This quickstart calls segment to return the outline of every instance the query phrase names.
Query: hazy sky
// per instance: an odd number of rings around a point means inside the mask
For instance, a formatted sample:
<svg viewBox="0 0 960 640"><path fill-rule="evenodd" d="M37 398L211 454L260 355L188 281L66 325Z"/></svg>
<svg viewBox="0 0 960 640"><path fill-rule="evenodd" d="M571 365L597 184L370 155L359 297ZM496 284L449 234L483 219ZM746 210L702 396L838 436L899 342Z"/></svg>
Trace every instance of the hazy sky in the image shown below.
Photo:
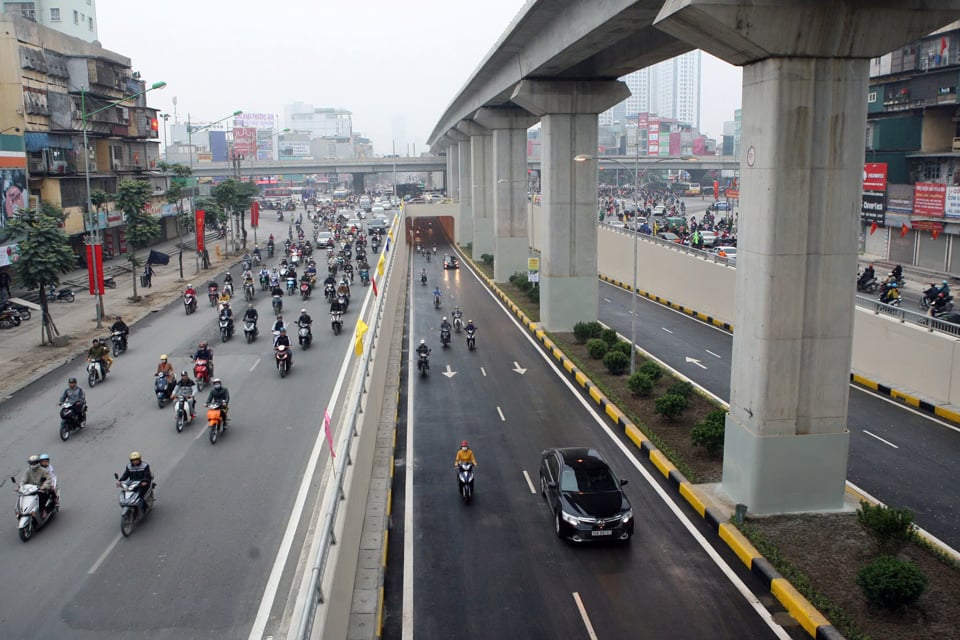
<svg viewBox="0 0 960 640"><path fill-rule="evenodd" d="M523 0L486 0L480 4L457 0L357 0L334 2L303 0L252 1L162 0L144 5L126 0L97 0L98 33L103 47L129 57L146 82L167 81L167 88L149 94L149 104L172 114L174 96L180 121L185 121L188 111L194 121L217 120L239 109L252 113L273 113L283 117L283 105L300 100L318 107L340 107L352 112L353 128L372 140L377 154L391 153L395 121L405 120L406 142L419 153L427 149L426 139L449 103L524 4ZM740 106L741 71L704 54L702 70L701 129L718 140L725 120L733 120L733 110Z"/></svg>

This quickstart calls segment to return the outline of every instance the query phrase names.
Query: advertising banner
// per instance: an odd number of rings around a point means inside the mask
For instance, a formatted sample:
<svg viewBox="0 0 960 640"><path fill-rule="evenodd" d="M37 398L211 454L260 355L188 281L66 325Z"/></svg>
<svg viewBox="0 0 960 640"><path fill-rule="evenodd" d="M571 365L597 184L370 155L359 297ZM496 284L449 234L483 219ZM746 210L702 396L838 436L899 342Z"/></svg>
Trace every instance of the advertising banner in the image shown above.
<svg viewBox="0 0 960 640"><path fill-rule="evenodd" d="M90 295L103 294L104 290L104 279L103 260L102 245L98 244L94 245L87 244L86 247L86 258L88 270L88 277L89 291Z"/></svg>
<svg viewBox="0 0 960 640"><path fill-rule="evenodd" d="M11 244L0 246L0 267L8 266L16 262L19 259L18 244Z"/></svg>
<svg viewBox="0 0 960 640"><path fill-rule="evenodd" d="M868 223L875 223L881 226L885 226L885 194L881 192L866 192L862 194L861 215L861 220Z"/></svg>
<svg viewBox="0 0 960 640"><path fill-rule="evenodd" d="M946 189L945 204L945 217L950 218L960 218L960 186L948 186Z"/></svg>
<svg viewBox="0 0 960 640"><path fill-rule="evenodd" d="M233 130L233 150L235 154L241 155L245 158L254 158L257 150L257 140L256 129L252 128L243 128L235 127Z"/></svg>
<svg viewBox="0 0 960 640"><path fill-rule="evenodd" d="M257 129L257 160L269 160L273 159L273 129Z"/></svg>
<svg viewBox="0 0 960 640"><path fill-rule="evenodd" d="M863 175L863 191L885 191L887 184L887 163L865 163Z"/></svg>
<svg viewBox="0 0 960 640"><path fill-rule="evenodd" d="M943 217L944 213L946 194L946 185L939 183L918 183L914 185L914 199L913 214L917 216L938 217Z"/></svg>
<svg viewBox="0 0 960 640"><path fill-rule="evenodd" d="M914 220L910 222L910 227L915 230L922 231L927 231L934 232L938 234L942 232L944 227L944 223L938 221L918 220Z"/></svg>
<svg viewBox="0 0 960 640"><path fill-rule="evenodd" d="M195 213L195 219L196 239L197 251L201 253L205 250L205 211L198 209Z"/></svg>
<svg viewBox="0 0 960 640"><path fill-rule="evenodd" d="M244 113L234 118L234 127L264 129L273 129L275 125L275 118L274 114L266 113Z"/></svg>
<svg viewBox="0 0 960 640"><path fill-rule="evenodd" d="M0 228L6 227L9 221L15 218L21 209L26 208L27 179L26 174L26 157L20 153L19 157L0 156L0 202L2 202L2 216L0 216Z"/></svg>
<svg viewBox="0 0 960 640"><path fill-rule="evenodd" d="M259 210L260 206L258 201L254 201L251 205L250 220L251 227L256 228L259 226Z"/></svg>
<svg viewBox="0 0 960 640"><path fill-rule="evenodd" d="M648 156L659 156L660 152L660 120L658 116L648 116Z"/></svg>
<svg viewBox="0 0 960 640"><path fill-rule="evenodd" d="M900 184L887 184L887 211L908 214L913 211L913 186Z"/></svg>

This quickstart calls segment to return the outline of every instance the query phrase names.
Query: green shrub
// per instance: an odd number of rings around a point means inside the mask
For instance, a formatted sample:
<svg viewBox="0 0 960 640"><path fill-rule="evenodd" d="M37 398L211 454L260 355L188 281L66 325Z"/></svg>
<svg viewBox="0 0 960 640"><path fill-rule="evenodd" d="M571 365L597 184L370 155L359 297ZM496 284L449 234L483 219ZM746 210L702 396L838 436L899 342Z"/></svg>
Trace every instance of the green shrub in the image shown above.
<svg viewBox="0 0 960 640"><path fill-rule="evenodd" d="M691 441L694 446L701 446L705 447L709 455L714 456L721 452L724 444L725 422L726 411L723 409L718 409L711 412L699 423L691 430Z"/></svg>
<svg viewBox="0 0 960 640"><path fill-rule="evenodd" d="M654 385L652 380L643 372L637 371L628 378L627 385L630 391L636 396L646 396L652 393Z"/></svg>
<svg viewBox="0 0 960 640"><path fill-rule="evenodd" d="M534 302L539 303L540 293L540 289L538 284L533 284L526 293L529 299Z"/></svg>
<svg viewBox="0 0 960 640"><path fill-rule="evenodd" d="M862 500L857 515L858 522L874 540L879 551L891 554L896 553L907 542L913 537L913 514L907 509L893 509L880 505L874 506Z"/></svg>
<svg viewBox="0 0 960 640"><path fill-rule="evenodd" d="M609 347L606 342L598 338L591 338L586 344L589 355L595 359L600 359L604 357L609 349Z"/></svg>
<svg viewBox="0 0 960 640"><path fill-rule="evenodd" d="M638 370L644 373L654 382L658 381L663 376L663 368L656 362L649 360L641 365Z"/></svg>
<svg viewBox="0 0 960 640"><path fill-rule="evenodd" d="M673 394L664 394L655 400L655 413L662 415L666 419L671 421L677 417L689 406L689 402L684 396Z"/></svg>
<svg viewBox="0 0 960 640"><path fill-rule="evenodd" d="M614 375L619 375L625 372L629 366L629 357L622 353L620 350L612 349L606 353L603 359L604 364L610 373Z"/></svg>
<svg viewBox="0 0 960 640"><path fill-rule="evenodd" d="M688 398L693 394L694 390L693 384L687 381L675 381L668 389L666 393L680 395Z"/></svg>
<svg viewBox="0 0 960 640"><path fill-rule="evenodd" d="M616 344L612 345L612 348L621 352L629 358L631 353L631 344L625 341L620 341L618 340Z"/></svg>
<svg viewBox="0 0 960 640"><path fill-rule="evenodd" d="M574 336L577 344L585 344L590 338L594 337L592 323L584 322L578 322L574 325L573 330Z"/></svg>
<svg viewBox="0 0 960 640"><path fill-rule="evenodd" d="M878 609L895 610L917 601L926 588L927 578L921 569L913 563L899 560L891 556L881 556L860 570L856 579L871 607Z"/></svg>
<svg viewBox="0 0 960 640"><path fill-rule="evenodd" d="M619 341L619 338L616 331L612 329L607 328L602 330L600 337L612 347Z"/></svg>
<svg viewBox="0 0 960 640"><path fill-rule="evenodd" d="M493 265L494 261L494 255L485 253L480 256L483 263L487 265Z"/></svg>

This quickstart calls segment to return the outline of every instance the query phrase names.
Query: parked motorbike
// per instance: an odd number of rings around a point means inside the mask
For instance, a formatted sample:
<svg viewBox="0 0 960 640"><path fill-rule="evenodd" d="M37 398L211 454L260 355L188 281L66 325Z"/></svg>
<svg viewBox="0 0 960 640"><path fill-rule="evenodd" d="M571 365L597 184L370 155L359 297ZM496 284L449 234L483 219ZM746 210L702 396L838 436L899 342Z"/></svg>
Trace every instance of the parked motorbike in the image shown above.
<svg viewBox="0 0 960 640"><path fill-rule="evenodd" d="M472 498L474 486L474 464L470 462L460 462L458 465L458 478L459 490L464 503L469 504Z"/></svg>
<svg viewBox="0 0 960 640"><path fill-rule="evenodd" d="M281 295L275 294L272 299L272 306L275 314L280 314L282 310L283 303L283 299Z"/></svg>
<svg viewBox="0 0 960 640"><path fill-rule="evenodd" d="M230 320L227 318L219 318L219 327L220 337L222 342L226 342L232 337L233 333Z"/></svg>
<svg viewBox="0 0 960 640"><path fill-rule="evenodd" d="M38 486L33 484L22 484L15 487L14 492L18 497L15 513L18 520L18 531L20 539L24 542L29 541L35 531L39 530L49 522L59 509L51 492L46 493L46 505L40 505L41 497ZM11 481L16 485L16 479L11 476Z"/></svg>
<svg viewBox="0 0 960 640"><path fill-rule="evenodd" d="M67 288L56 289L56 287L51 285L47 293L47 299L52 301L72 303L75 299L75 295L71 289Z"/></svg>
<svg viewBox="0 0 960 640"><path fill-rule="evenodd" d="M251 321L244 321L244 334L248 343L253 342L256 338L258 334L258 328L255 322Z"/></svg>
<svg viewBox="0 0 960 640"><path fill-rule="evenodd" d="M122 331L113 331L111 335L112 349L113 356L116 357L127 350L127 346L125 337Z"/></svg>
<svg viewBox="0 0 960 640"><path fill-rule="evenodd" d="M184 426L188 421L192 423L193 417L192 408L190 402L193 396L181 393L176 396L174 407L176 429L178 433L182 431Z"/></svg>
<svg viewBox="0 0 960 640"><path fill-rule="evenodd" d="M119 481L119 475L114 472L114 477L120 484L120 496L119 503L122 509L121 518L121 532L124 537L130 536L136 524L144 519L154 507L156 482L152 482L142 498L137 490L142 481L134 480Z"/></svg>
<svg viewBox="0 0 960 640"><path fill-rule="evenodd" d="M184 294L183 301L186 315L190 315L197 310L197 303L196 296L192 294Z"/></svg>
<svg viewBox="0 0 960 640"><path fill-rule="evenodd" d="M330 313L331 319L331 327L335 335L339 335L342 329L343 324L342 317L343 316L342 312L336 311Z"/></svg>
<svg viewBox="0 0 960 640"><path fill-rule="evenodd" d="M290 369L291 364L290 361L290 354L286 346L282 345L277 347L275 354L276 366L281 378L285 378Z"/></svg>
<svg viewBox="0 0 960 640"><path fill-rule="evenodd" d="M73 432L83 427L85 423L84 406L81 402L72 403L68 401L60 404L59 414L61 420L59 433L62 441L67 441Z"/></svg>
<svg viewBox="0 0 960 640"><path fill-rule="evenodd" d="M306 324L300 324L298 330L299 343L304 349L308 349L312 342L312 331L310 326Z"/></svg>
<svg viewBox="0 0 960 640"><path fill-rule="evenodd" d="M198 392L202 391L203 387L210 383L210 373L208 361L201 358L195 359L194 368L194 377L196 381Z"/></svg>
<svg viewBox="0 0 960 640"><path fill-rule="evenodd" d="M5 309L0 312L0 327L6 328L19 326L21 323L21 315L16 309Z"/></svg>
<svg viewBox="0 0 960 640"><path fill-rule="evenodd" d="M441 331L440 337L443 348L448 347L451 341L451 333L449 329L443 328Z"/></svg>
<svg viewBox="0 0 960 640"><path fill-rule="evenodd" d="M109 288L114 289L118 286L113 276L108 276L103 279L104 288Z"/></svg>
<svg viewBox="0 0 960 640"><path fill-rule="evenodd" d="M166 374L160 373L155 376L155 393L157 400L158 408L163 409L168 399L167 390L168 383Z"/></svg>
<svg viewBox="0 0 960 640"><path fill-rule="evenodd" d="M215 445L220 435L224 432L226 425L221 403L215 401L206 405L208 409L207 416L209 431L209 439L212 445Z"/></svg>
<svg viewBox="0 0 960 640"><path fill-rule="evenodd" d="M419 353L418 356L417 368L421 375L421 376L425 376L429 368L429 357L427 353Z"/></svg>
<svg viewBox="0 0 960 640"><path fill-rule="evenodd" d="M469 328L466 333L466 339L469 350L474 350L476 345L476 329L470 330Z"/></svg>
<svg viewBox="0 0 960 640"><path fill-rule="evenodd" d="M98 383L105 381L107 370L105 362L101 360L87 362L88 385L92 388Z"/></svg>
<svg viewBox="0 0 960 640"><path fill-rule="evenodd" d="M16 303L8 299L3 302L2 306L0 306L0 311L6 311L8 310L17 312L18 317L22 321L29 320L31 316L31 309L25 305Z"/></svg>

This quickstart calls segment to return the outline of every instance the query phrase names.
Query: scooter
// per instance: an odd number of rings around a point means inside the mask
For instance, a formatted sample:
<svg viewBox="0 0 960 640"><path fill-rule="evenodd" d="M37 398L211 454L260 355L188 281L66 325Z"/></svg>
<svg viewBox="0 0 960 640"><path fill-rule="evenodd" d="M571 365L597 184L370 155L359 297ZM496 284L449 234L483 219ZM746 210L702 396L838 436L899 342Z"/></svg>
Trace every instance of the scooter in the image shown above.
<svg viewBox="0 0 960 640"><path fill-rule="evenodd" d="M59 302L64 302L71 303L75 301L75 296L72 290L68 288L62 288L58 290L52 284L47 292L47 299Z"/></svg>
<svg viewBox="0 0 960 640"><path fill-rule="evenodd" d="M60 404L59 414L61 419L59 432L62 441L67 441L73 432L83 427L85 423L85 419L82 402L72 403L68 401Z"/></svg>
<svg viewBox="0 0 960 640"><path fill-rule="evenodd" d="M225 431L226 423L222 409L222 405L215 401L206 405L208 409L207 413L207 417L209 429L209 439L212 445L215 445L219 436Z"/></svg>
<svg viewBox="0 0 960 640"><path fill-rule="evenodd" d="M448 347L451 341L451 333L449 329L443 328L441 331L440 337L443 348Z"/></svg>
<svg viewBox="0 0 960 640"><path fill-rule="evenodd" d="M196 296L192 294L184 294L183 301L186 315L190 315L197 310L197 303Z"/></svg>
<svg viewBox="0 0 960 640"><path fill-rule="evenodd" d="M115 331L111 333L112 350L113 356L116 357L127 350L127 344L125 343L123 331Z"/></svg>
<svg viewBox="0 0 960 640"><path fill-rule="evenodd" d="M421 376L425 376L429 368L429 354L425 353L419 353L418 356L417 368L421 375Z"/></svg>
<svg viewBox="0 0 960 640"><path fill-rule="evenodd" d="M466 333L466 339L469 350L474 350L476 345L476 329L470 330L469 328Z"/></svg>
<svg viewBox="0 0 960 640"><path fill-rule="evenodd" d="M305 301L309 298L311 291L311 287L309 283L305 281L300 283L300 291L303 301Z"/></svg>
<svg viewBox="0 0 960 640"><path fill-rule="evenodd" d="M157 399L158 407L163 410L168 398L167 391L168 382L165 373L160 373L155 376L155 394Z"/></svg>
<svg viewBox="0 0 960 640"><path fill-rule="evenodd" d="M335 335L339 335L342 329L343 324L342 319L342 312L338 311L330 312L331 322L331 327Z"/></svg>
<svg viewBox="0 0 960 640"><path fill-rule="evenodd" d="M154 489L157 485L154 481L142 498L137 491L141 481L133 480L120 481L118 476L115 472L114 477L120 484L120 496L119 503L122 509L121 518L121 532L124 537L131 535L136 523L144 519L153 508L155 497Z"/></svg>
<svg viewBox="0 0 960 640"><path fill-rule="evenodd" d="M292 277L287 277L286 281L287 287L287 295L293 295L297 289L297 285L296 278Z"/></svg>
<svg viewBox="0 0 960 640"><path fill-rule="evenodd" d="M277 347L275 357L277 369L281 378L285 378L291 367L290 354L285 345L281 345Z"/></svg>
<svg viewBox="0 0 960 640"><path fill-rule="evenodd" d="M258 334L258 330L257 326L255 322L244 320L244 332L247 342L249 343L253 342L256 338Z"/></svg>
<svg viewBox="0 0 960 640"><path fill-rule="evenodd" d="M15 327L20 325L22 317L20 313L15 309L9 308L11 309L3 309L0 313L0 326L5 327Z"/></svg>
<svg viewBox="0 0 960 640"><path fill-rule="evenodd" d="M474 486L474 464L470 462L460 462L458 465L458 478L459 490L464 503L469 504L472 498Z"/></svg>
<svg viewBox="0 0 960 640"><path fill-rule="evenodd" d="M255 294L255 288L252 283L248 283L244 285L244 289L245 299L248 301L253 301Z"/></svg>
<svg viewBox="0 0 960 640"><path fill-rule="evenodd" d="M275 314L280 314L282 310L283 303L283 299L281 295L275 294L272 299L272 306Z"/></svg>
<svg viewBox="0 0 960 640"><path fill-rule="evenodd" d="M105 381L107 373L105 362L101 360L87 362L88 383L91 388L95 386L97 383Z"/></svg>
<svg viewBox="0 0 960 640"><path fill-rule="evenodd" d="M181 432L187 422L192 422L193 418L192 408L190 402L193 396L191 395L183 395L182 393L177 395L174 407L176 431Z"/></svg>
<svg viewBox="0 0 960 640"><path fill-rule="evenodd" d="M298 331L299 343L305 350L309 348L312 342L312 332L310 326L306 324L300 324Z"/></svg>
<svg viewBox="0 0 960 640"><path fill-rule="evenodd" d="M201 358L195 359L194 368L194 377L196 381L198 392L202 391L203 387L210 383L210 373L208 361Z"/></svg>
<svg viewBox="0 0 960 640"><path fill-rule="evenodd" d="M875 293L877 289L878 285L876 278L871 278L864 282L858 279L857 284L857 291L864 291L870 293Z"/></svg>
<svg viewBox="0 0 960 640"><path fill-rule="evenodd" d="M59 509L51 491L46 494L47 500L46 504L41 506L39 488L36 484L23 484L16 487L14 491L18 496L15 514L18 520L18 531L20 539L24 542L29 541L35 531L40 529L48 523ZM16 479L11 476L11 481L16 484Z"/></svg>
<svg viewBox="0 0 960 640"><path fill-rule="evenodd" d="M233 333L230 321L228 318L219 318L219 328L221 341L224 342L228 341L232 336Z"/></svg>

